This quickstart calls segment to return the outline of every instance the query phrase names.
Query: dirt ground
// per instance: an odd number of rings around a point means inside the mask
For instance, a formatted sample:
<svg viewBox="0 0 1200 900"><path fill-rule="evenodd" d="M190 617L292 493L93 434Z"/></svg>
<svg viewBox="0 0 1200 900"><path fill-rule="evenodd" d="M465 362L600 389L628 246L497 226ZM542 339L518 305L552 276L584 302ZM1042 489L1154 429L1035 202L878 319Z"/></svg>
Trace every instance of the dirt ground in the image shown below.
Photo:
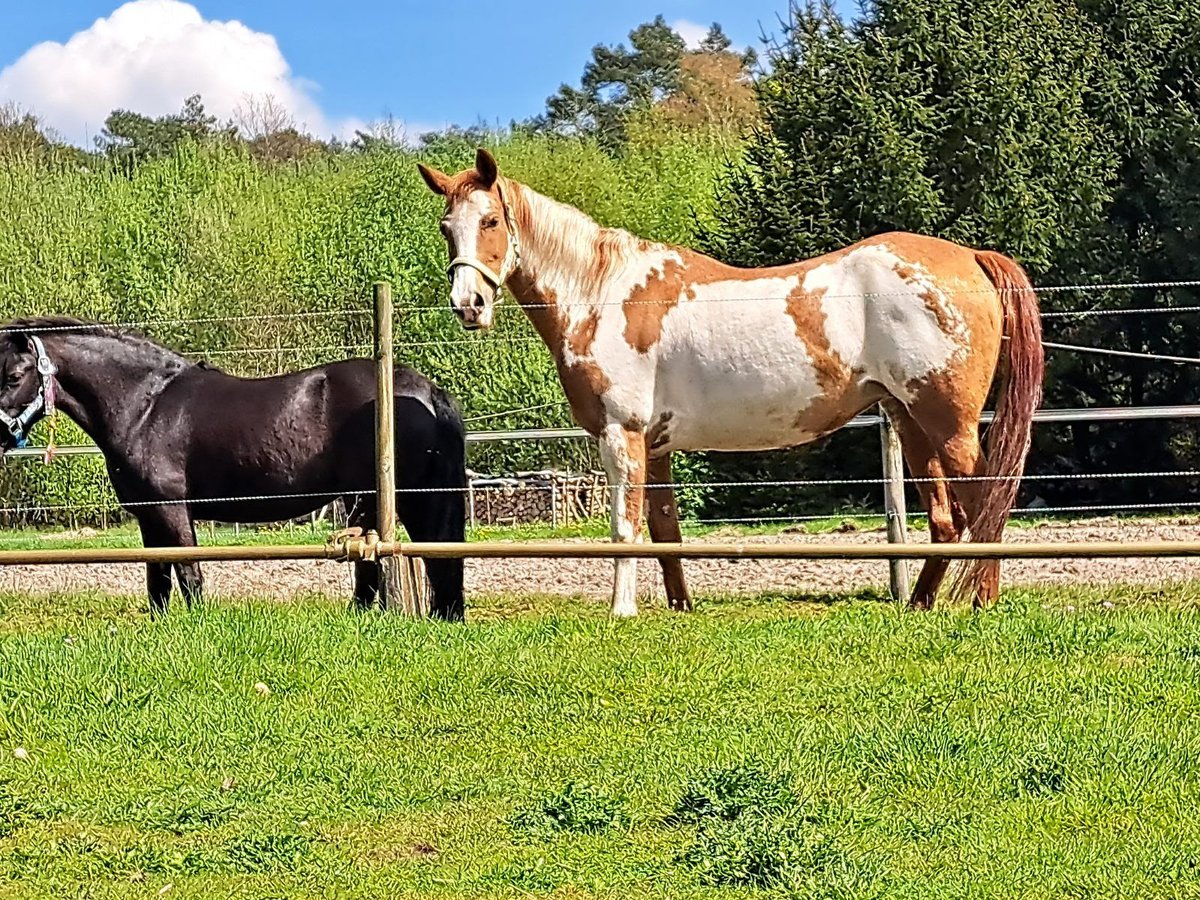
<svg viewBox="0 0 1200 900"><path fill-rule="evenodd" d="M851 591L887 585L887 563L878 561L766 561L688 560L684 567L695 595L781 591L796 595ZM573 596L605 599L611 588L611 562L604 560L467 560L467 595L509 593ZM333 562L280 562L205 563L206 591L210 596L263 596L286 600L298 594L319 594L349 598L352 584L351 567ZM1006 584L1149 584L1200 579L1200 558L1186 559L1033 560L1005 562L1004 577ZM144 570L140 565L108 564L87 566L39 567L18 566L0 569L0 590L39 594L93 590L125 595L144 592ZM1143 521L1118 521L1112 518L1008 530L1006 540L1014 542L1118 541L1193 541L1200 538L1200 518ZM882 531L812 535L797 533L742 538L749 543L877 543L886 540ZM651 602L663 598L657 563L644 560L638 568L642 598ZM734 532L710 535L706 540L727 541L738 537ZM912 539L927 540L926 534Z"/></svg>

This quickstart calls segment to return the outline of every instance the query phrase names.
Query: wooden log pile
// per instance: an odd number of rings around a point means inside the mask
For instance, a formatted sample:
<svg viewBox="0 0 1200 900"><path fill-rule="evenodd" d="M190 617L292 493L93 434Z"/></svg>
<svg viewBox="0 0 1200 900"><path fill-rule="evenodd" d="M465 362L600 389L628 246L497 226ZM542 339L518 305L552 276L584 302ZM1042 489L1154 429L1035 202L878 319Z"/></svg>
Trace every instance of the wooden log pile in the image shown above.
<svg viewBox="0 0 1200 900"><path fill-rule="evenodd" d="M603 472L570 473L553 470L545 470L498 477L470 473L468 497L468 525L509 525L543 523L557 526L607 516L607 481Z"/></svg>

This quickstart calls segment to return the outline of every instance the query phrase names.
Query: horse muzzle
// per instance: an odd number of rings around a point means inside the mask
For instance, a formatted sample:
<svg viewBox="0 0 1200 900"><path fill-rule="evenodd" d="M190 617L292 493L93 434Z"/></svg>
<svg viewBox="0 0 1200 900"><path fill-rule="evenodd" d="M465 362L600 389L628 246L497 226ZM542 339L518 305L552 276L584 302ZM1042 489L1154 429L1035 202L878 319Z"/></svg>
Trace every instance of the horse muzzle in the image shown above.
<svg viewBox="0 0 1200 900"><path fill-rule="evenodd" d="M479 292L473 292L469 302L465 304L452 303L452 309L465 330L485 330L491 327L493 323L493 302L485 299Z"/></svg>

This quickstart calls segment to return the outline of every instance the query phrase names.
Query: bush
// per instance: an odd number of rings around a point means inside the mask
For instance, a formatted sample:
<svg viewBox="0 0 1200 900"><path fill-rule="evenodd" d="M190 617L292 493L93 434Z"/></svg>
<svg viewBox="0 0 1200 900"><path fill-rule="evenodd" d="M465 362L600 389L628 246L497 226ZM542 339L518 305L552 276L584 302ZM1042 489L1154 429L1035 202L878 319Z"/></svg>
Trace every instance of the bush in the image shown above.
<svg viewBox="0 0 1200 900"><path fill-rule="evenodd" d="M625 826L626 818L619 803L594 786L570 781L562 788L547 795L515 813L509 822L513 830L537 837L549 837L559 832L594 833Z"/></svg>
<svg viewBox="0 0 1200 900"><path fill-rule="evenodd" d="M472 163L474 146L447 140L426 153L383 147L368 152L310 156L285 166L259 163L243 148L221 142L181 144L171 155L126 169L93 160L86 168L32 157L5 161L0 198L0 318L57 313L110 322L137 323L148 336L244 376L264 375L371 352L370 285L379 278L392 281L397 304L397 358L431 376L457 398L467 418L487 416L487 428L571 425L570 415L551 361L525 316L508 304L493 334L471 340L448 313L444 275L446 247L435 225L441 206L415 172L418 157L452 171ZM496 139L493 148L505 173L594 215L602 224L624 227L651 238L692 244L698 224L709 220L713 186L725 158L736 153L736 143L719 132L687 132L642 124L635 128L619 161L592 142L516 134ZM60 515L31 520L94 525L114 508L101 462L77 459L45 468L23 463L4 469L0 482L10 505L76 506L75 517ZM471 457L475 470L505 472L555 465L585 470L598 466L593 449L580 443L481 445ZM232 321L180 322L206 318Z"/></svg>
<svg viewBox="0 0 1200 900"><path fill-rule="evenodd" d="M741 766L730 768L712 770L698 778L689 781L670 819L677 823L698 823L707 819L733 820L745 813L772 814L792 809L798 803L789 780L780 774L752 766Z"/></svg>

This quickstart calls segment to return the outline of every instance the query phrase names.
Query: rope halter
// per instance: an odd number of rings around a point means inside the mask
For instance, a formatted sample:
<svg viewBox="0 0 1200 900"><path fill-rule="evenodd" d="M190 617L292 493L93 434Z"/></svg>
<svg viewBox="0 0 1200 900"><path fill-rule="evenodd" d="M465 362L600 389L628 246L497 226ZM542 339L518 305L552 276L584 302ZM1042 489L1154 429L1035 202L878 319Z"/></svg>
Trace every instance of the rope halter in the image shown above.
<svg viewBox="0 0 1200 900"><path fill-rule="evenodd" d="M505 254L498 273L481 261L473 257L461 256L455 257L449 264L446 271L449 282L453 282L455 271L459 266L465 266L477 271L495 291L495 303L500 301L503 288L507 280L520 264L520 247L515 225L515 218L501 182L497 179L496 186L503 209L507 243Z"/></svg>
<svg viewBox="0 0 1200 900"><path fill-rule="evenodd" d="M14 417L0 409L0 421L10 432L17 448L25 448L29 439L29 431L36 422L45 416L52 415L55 409L56 385L54 377L59 370L49 356L41 339L35 335L31 335L29 339L36 354L36 368L39 378L39 384L36 396Z"/></svg>

